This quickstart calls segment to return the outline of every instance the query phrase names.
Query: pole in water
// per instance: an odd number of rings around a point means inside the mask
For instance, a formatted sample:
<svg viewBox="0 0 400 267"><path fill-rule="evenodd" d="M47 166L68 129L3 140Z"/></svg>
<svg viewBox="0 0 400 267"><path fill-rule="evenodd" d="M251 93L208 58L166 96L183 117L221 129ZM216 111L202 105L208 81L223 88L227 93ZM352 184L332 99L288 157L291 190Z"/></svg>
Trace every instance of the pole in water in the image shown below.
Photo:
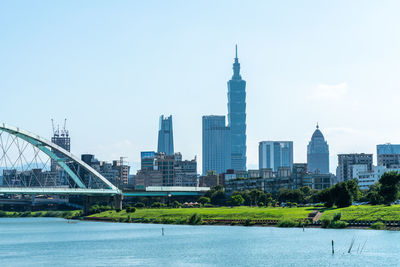
<svg viewBox="0 0 400 267"><path fill-rule="evenodd" d="M164 236L164 228L162 228L162 236Z"/></svg>
<svg viewBox="0 0 400 267"><path fill-rule="evenodd" d="M332 239L332 254L334 254L334 241Z"/></svg>
<svg viewBox="0 0 400 267"><path fill-rule="evenodd" d="M304 224L303 223L303 233L305 230Z"/></svg>

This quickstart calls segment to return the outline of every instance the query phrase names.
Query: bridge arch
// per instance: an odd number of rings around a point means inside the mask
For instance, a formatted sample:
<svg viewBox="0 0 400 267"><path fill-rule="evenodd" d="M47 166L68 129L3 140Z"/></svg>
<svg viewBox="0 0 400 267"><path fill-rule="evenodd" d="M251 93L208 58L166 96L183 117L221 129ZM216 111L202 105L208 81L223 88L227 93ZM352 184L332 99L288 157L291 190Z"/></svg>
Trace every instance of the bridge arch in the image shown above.
<svg viewBox="0 0 400 267"><path fill-rule="evenodd" d="M93 195L120 195L121 191L102 175L90 166L63 148L37 135L25 130L2 123L0 126L0 164L3 162L11 162L7 155L9 148L14 144L18 145L18 152L16 163L19 159L21 162L24 157L23 153L28 144L39 150L46 155L63 171L71 182L69 187L64 186L54 187L49 187L43 184L38 183L34 186L20 185L14 185L7 180L8 184L4 182L4 168L2 169L3 185L0 185L0 193L7 194L48 194ZM79 173L77 169L82 170L91 178L91 183L87 182ZM9 137L6 144L2 137L3 132L15 137L9 143ZM10 167L6 168L9 173L16 173L15 163ZM23 147L19 145L21 143L17 140L21 140L26 143Z"/></svg>

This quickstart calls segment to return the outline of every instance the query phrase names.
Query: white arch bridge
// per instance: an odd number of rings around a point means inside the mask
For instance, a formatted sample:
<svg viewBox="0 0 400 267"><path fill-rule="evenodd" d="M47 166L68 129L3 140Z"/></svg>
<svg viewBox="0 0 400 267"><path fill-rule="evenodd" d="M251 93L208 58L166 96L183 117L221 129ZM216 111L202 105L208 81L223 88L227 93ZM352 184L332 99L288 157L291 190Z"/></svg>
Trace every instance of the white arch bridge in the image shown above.
<svg viewBox="0 0 400 267"><path fill-rule="evenodd" d="M42 195L73 195L96 196L113 196L121 198L121 191L104 177L96 170L72 154L61 147L37 135L16 127L10 126L3 123L0 126L0 194L19 194Z"/></svg>

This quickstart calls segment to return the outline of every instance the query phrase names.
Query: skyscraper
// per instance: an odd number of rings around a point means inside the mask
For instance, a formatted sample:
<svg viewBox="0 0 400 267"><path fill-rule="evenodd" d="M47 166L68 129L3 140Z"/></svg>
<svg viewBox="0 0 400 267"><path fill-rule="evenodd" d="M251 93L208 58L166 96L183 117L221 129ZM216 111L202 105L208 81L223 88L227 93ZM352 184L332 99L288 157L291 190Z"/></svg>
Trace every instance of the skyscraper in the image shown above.
<svg viewBox="0 0 400 267"><path fill-rule="evenodd" d="M235 170L246 170L246 101L246 94L245 89L246 85L246 81L242 80L240 73L240 64L238 60L237 53L237 44L236 46L236 55L235 60L233 66L233 74L232 79L228 81L228 126L230 127L231 137L231 168Z"/></svg>
<svg viewBox="0 0 400 267"><path fill-rule="evenodd" d="M172 115L166 118L165 119L163 115L160 116L159 124L158 143L158 147L157 152L159 153L163 152L167 155L174 155L173 134L172 119Z"/></svg>
<svg viewBox="0 0 400 267"><path fill-rule="evenodd" d="M373 156L374 155L370 154L358 153L360 154L338 154L338 166L336 172L336 174L338 182L341 182L353 179L354 178L353 173L353 169L358 169L362 167L367 171L371 171L372 169L373 160Z"/></svg>
<svg viewBox="0 0 400 267"><path fill-rule="evenodd" d="M307 159L308 171L313 173L317 172L318 173L329 173L329 146L325 140L323 135L319 128L318 123L316 129L313 134L310 142L307 147Z"/></svg>
<svg viewBox="0 0 400 267"><path fill-rule="evenodd" d="M203 116L202 121L202 171L203 175L206 175L207 171L216 171L217 174L224 172L231 168L231 151L230 132L230 128L225 126L225 116L217 116L213 115L211 116Z"/></svg>
<svg viewBox="0 0 400 267"><path fill-rule="evenodd" d="M271 168L273 171L277 171L279 167L288 167L293 168L293 141L263 141L259 143L259 169Z"/></svg>

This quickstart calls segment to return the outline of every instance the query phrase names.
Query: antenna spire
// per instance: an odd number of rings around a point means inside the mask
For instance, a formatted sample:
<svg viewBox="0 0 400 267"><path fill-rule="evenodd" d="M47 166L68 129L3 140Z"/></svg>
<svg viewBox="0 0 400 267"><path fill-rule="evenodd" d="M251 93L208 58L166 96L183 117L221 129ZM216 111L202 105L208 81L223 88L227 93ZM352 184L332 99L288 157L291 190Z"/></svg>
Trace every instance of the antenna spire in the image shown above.
<svg viewBox="0 0 400 267"><path fill-rule="evenodd" d="M235 46L235 53L236 57L234 58L238 58L237 55L237 43Z"/></svg>

